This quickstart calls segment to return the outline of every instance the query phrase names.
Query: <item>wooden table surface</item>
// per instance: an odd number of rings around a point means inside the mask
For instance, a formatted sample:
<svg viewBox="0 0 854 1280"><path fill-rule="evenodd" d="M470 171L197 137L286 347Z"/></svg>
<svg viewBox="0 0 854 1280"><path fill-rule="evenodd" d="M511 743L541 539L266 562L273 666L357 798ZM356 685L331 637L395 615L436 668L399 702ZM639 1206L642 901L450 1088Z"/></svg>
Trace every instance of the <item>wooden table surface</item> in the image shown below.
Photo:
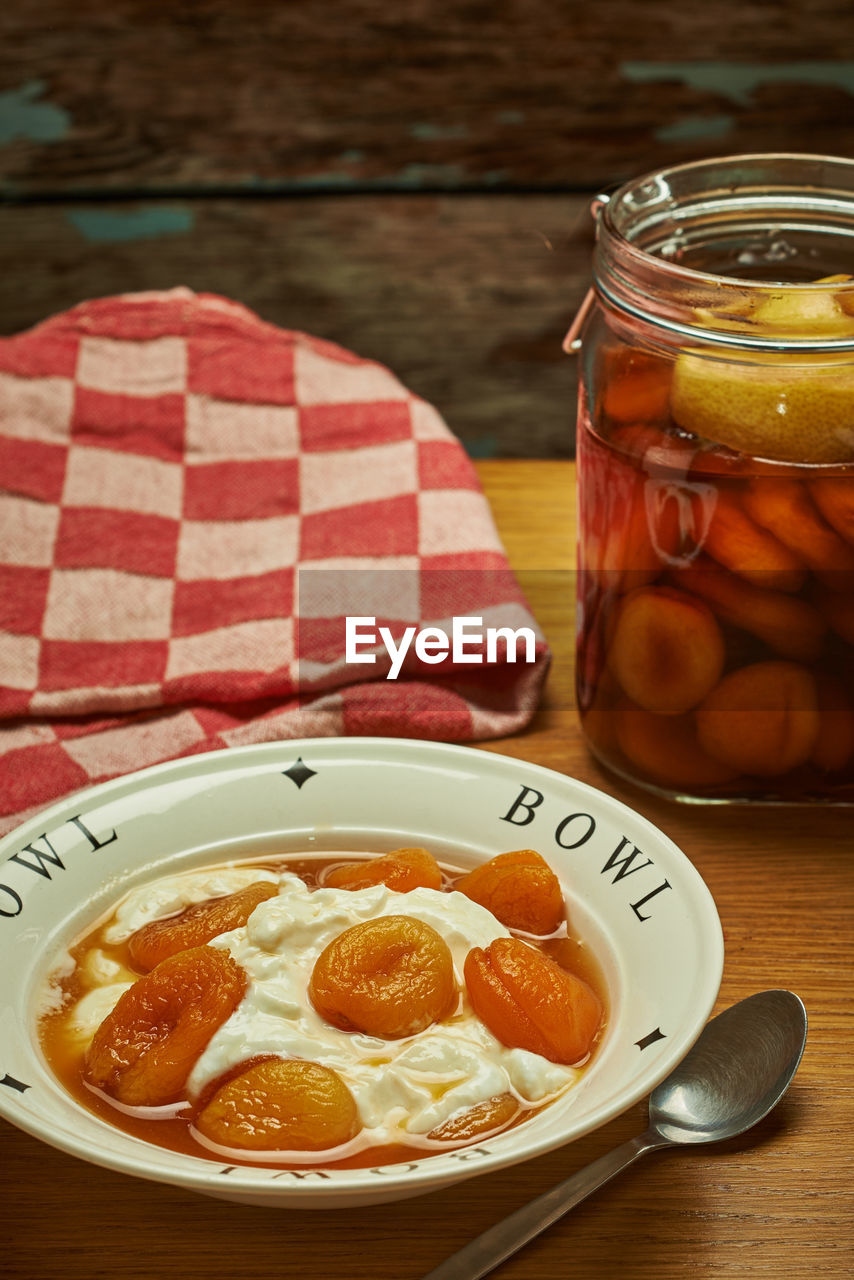
<svg viewBox="0 0 854 1280"><path fill-rule="evenodd" d="M854 815L850 809L675 806L606 776L587 755L579 733L572 692L574 470L572 462L504 460L478 466L513 564L556 654L542 708L527 733L481 746L574 775L629 802L669 834L694 861L716 899L725 934L726 956L719 1008L765 987L789 987L803 998L810 1016L809 1040L801 1068L785 1101L750 1135L713 1148L657 1154L628 1171L494 1273L503 1280L680 1280L685 1277L841 1280L854 1274L854 1081L851 990L854 983ZM528 1163L393 1206L305 1214L231 1205L102 1170L50 1149L6 1124L0 1124L3 1225L0 1274L19 1280L62 1274L65 1280L178 1277L182 1280L416 1280L459 1246L562 1178L646 1127L646 1104L642 1104L577 1143Z"/></svg>

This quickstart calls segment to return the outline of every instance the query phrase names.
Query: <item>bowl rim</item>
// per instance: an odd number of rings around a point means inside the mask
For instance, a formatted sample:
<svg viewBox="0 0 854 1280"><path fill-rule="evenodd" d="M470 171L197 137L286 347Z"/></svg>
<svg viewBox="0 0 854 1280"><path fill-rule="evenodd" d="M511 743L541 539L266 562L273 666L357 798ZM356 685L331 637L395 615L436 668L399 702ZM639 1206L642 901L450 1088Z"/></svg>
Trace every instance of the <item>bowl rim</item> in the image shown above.
<svg viewBox="0 0 854 1280"><path fill-rule="evenodd" d="M498 751L462 744L374 735L294 738L225 748L164 761L76 791L37 811L0 838L0 866L25 841L37 837L48 823L61 823L85 801L90 807L123 798L161 782L218 775L290 755L334 756L342 750L368 764L373 753L394 752L407 765L425 762L463 766L468 773L514 771L514 781L529 778L572 789L574 795L604 805L610 816L625 816L679 866L704 929L703 982L691 1024L669 1035L669 1052L637 1074L632 1084L597 1103L571 1133L549 1134L525 1141L526 1124L484 1140L497 1149L449 1168L453 1152L429 1154L415 1168L387 1163L380 1178L367 1167L335 1170L335 1179L305 1178L271 1181L269 1166L233 1166L224 1180L221 1165L202 1157L186 1156L186 1166L158 1166L156 1157L161 1148L138 1139L138 1153L95 1147L72 1131L51 1129L41 1116L18 1108L0 1090L0 1117L54 1148L90 1163L147 1180L244 1200L261 1192L272 1200L281 1189L283 1200L298 1197L322 1202L372 1193L398 1190L409 1196L527 1161L578 1139L624 1113L652 1091L692 1047L715 1006L723 973L725 937L713 897L697 867L665 832L621 799L571 775ZM85 1111L54 1077L35 1044L27 1047L71 1111ZM457 1149L463 1153L476 1144Z"/></svg>

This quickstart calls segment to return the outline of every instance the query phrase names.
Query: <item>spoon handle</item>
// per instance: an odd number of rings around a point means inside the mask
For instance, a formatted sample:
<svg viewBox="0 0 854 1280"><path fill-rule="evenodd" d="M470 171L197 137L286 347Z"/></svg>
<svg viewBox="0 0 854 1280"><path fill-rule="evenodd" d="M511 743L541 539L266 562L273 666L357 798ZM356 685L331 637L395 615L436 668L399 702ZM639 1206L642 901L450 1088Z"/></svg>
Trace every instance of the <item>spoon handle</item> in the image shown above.
<svg viewBox="0 0 854 1280"><path fill-rule="evenodd" d="M568 1211L647 1152L668 1144L652 1131L647 1132L626 1142L588 1165L484 1232L448 1258L422 1280L478 1280L555 1222Z"/></svg>

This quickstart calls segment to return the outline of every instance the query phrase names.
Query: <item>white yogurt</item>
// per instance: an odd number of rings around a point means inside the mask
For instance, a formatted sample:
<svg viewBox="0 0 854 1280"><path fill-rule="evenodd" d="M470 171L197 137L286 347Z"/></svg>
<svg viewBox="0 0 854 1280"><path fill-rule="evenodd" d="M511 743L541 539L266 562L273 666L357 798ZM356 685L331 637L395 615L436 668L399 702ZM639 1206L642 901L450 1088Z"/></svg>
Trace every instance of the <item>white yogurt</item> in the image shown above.
<svg viewBox="0 0 854 1280"><path fill-rule="evenodd" d="M131 986L132 982L117 983L109 982L104 985L94 987L79 999L71 1010L66 1024L69 1034L83 1045L88 1045L99 1025L112 1010L120 997Z"/></svg>

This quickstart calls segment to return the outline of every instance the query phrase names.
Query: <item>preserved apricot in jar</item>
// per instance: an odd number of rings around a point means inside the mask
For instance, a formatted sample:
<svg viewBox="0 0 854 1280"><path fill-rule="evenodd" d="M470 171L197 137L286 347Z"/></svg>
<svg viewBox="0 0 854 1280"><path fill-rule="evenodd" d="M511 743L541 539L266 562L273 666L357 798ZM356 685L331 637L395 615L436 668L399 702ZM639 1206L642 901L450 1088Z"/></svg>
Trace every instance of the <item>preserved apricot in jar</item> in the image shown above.
<svg viewBox="0 0 854 1280"><path fill-rule="evenodd" d="M592 1049L602 1017L602 1003L587 983L518 938L498 938L487 948L473 948L465 959L464 974L472 1007L495 1037L508 1047L525 1049L558 1063L572 1065L584 1059Z"/></svg>
<svg viewBox="0 0 854 1280"><path fill-rule="evenodd" d="M217 1029L228 1019L243 997L246 986L245 973L228 954L205 946L182 951L168 958L125 991L95 1033L84 1062L84 1080L128 1106L156 1106L180 1100L189 1072Z"/></svg>
<svg viewBox="0 0 854 1280"><path fill-rule="evenodd" d="M854 544L854 495L850 476L823 476L813 480L810 485L811 496L826 520L843 539L850 544Z"/></svg>
<svg viewBox="0 0 854 1280"><path fill-rule="evenodd" d="M189 906L177 915L152 921L135 932L129 940L129 956L134 967L143 973L152 969L163 960L183 950L202 946L218 935L244 926L255 909L261 902L277 895L279 886L271 882L260 881L237 892Z"/></svg>
<svg viewBox="0 0 854 1280"><path fill-rule="evenodd" d="M432 926L410 916L385 916L356 925L334 938L316 959L309 985L309 996L320 1015L339 1029L394 1039L416 1034L449 1013L456 997L453 962L448 944Z"/></svg>
<svg viewBox="0 0 854 1280"><path fill-rule="evenodd" d="M512 1093L504 1093L485 1100L469 1108L457 1115L453 1115L429 1132L428 1138L443 1142L455 1142L472 1141L506 1127L519 1115L521 1108L518 1100Z"/></svg>
<svg viewBox="0 0 854 1280"><path fill-rule="evenodd" d="M800 554L784 543L767 528L756 523L746 512L739 501L732 493L720 491L705 536L704 549L715 560L755 585L763 588L771 586L778 590L796 592L803 586L807 576L805 562Z"/></svg>
<svg viewBox="0 0 854 1280"><path fill-rule="evenodd" d="M204 1137L220 1146L259 1151L318 1151L343 1145L355 1137L361 1127L356 1103L350 1090L338 1074L327 1066L305 1060L272 1058L255 1064L218 1087L196 1116L195 1127Z"/></svg>
<svg viewBox="0 0 854 1280"><path fill-rule="evenodd" d="M805 485L791 478L752 480L743 496L744 505L749 515L802 557L809 567L824 584L835 590L844 590L854 585L854 548L822 518Z"/></svg>
<svg viewBox="0 0 854 1280"><path fill-rule="evenodd" d="M724 665L724 642L717 620L706 604L692 596L667 587L643 587L625 598L618 611L609 653L609 664L623 690L639 706L656 714L682 715L698 704L718 682Z"/></svg>
<svg viewBox="0 0 854 1280"><path fill-rule="evenodd" d="M766 587L753 585L703 556L699 556L692 564L678 573L679 584L682 588L703 598L715 611L720 622L736 627L762 641L779 654L797 661L810 662L819 657L828 625L820 611L808 600Z"/></svg>
<svg viewBox="0 0 854 1280"><path fill-rule="evenodd" d="M440 890L442 883L442 873L436 860L426 849L413 847L399 849L379 857L332 868L324 877L324 887L358 890L382 883L392 891L404 893L419 887Z"/></svg>
<svg viewBox="0 0 854 1280"><path fill-rule="evenodd" d="M458 880L454 888L487 909L506 927L537 935L546 935L555 931L564 919L565 907L559 879L541 856L533 850L525 849L497 855Z"/></svg>
<svg viewBox="0 0 854 1280"><path fill-rule="evenodd" d="M809 670L799 664L782 661L770 661L752 664L729 672L696 712L698 739L702 748L716 759L746 774L765 777L783 774L809 760L819 735L820 722L815 681Z"/></svg>
<svg viewBox="0 0 854 1280"><path fill-rule="evenodd" d="M627 759L649 775L651 781L661 786L681 789L721 787L737 776L737 771L706 754L699 745L693 715L661 716L626 702L616 710L617 741Z"/></svg>
<svg viewBox="0 0 854 1280"><path fill-rule="evenodd" d="M670 368L666 361L659 360L637 348L615 348L607 354L610 367L605 391L604 410L615 421L628 423L666 420L669 414L670 400Z"/></svg>

